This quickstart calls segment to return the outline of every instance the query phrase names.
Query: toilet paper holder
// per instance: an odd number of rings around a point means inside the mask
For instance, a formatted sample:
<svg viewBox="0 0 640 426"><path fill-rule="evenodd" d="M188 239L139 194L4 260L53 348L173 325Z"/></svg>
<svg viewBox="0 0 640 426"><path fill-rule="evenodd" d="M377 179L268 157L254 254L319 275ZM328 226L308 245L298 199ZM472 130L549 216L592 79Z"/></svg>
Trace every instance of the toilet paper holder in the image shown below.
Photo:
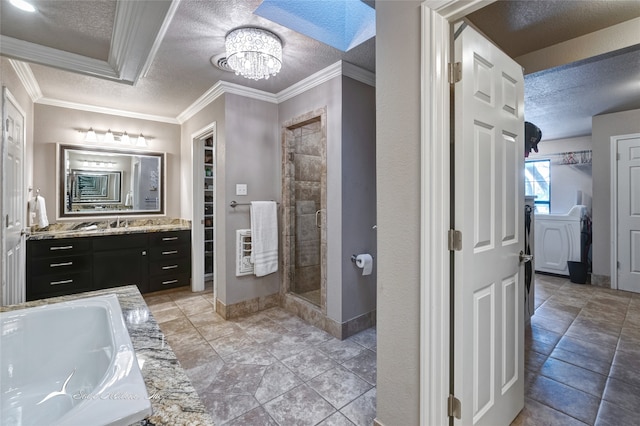
<svg viewBox="0 0 640 426"><path fill-rule="evenodd" d="M358 255L357 254L353 254L350 259L351 259L352 262L355 263ZM371 255L372 259L375 258L372 254L372 257Z"/></svg>

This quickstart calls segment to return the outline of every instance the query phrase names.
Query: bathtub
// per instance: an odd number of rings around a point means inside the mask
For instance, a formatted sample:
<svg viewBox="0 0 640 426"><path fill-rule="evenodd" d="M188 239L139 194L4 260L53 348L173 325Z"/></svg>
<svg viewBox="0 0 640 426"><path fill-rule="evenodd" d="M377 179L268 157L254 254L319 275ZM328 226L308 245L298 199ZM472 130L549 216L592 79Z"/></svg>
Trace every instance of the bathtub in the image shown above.
<svg viewBox="0 0 640 426"><path fill-rule="evenodd" d="M143 419L152 413L151 405L116 295L107 295L1 313L0 356L0 425L127 425Z"/></svg>

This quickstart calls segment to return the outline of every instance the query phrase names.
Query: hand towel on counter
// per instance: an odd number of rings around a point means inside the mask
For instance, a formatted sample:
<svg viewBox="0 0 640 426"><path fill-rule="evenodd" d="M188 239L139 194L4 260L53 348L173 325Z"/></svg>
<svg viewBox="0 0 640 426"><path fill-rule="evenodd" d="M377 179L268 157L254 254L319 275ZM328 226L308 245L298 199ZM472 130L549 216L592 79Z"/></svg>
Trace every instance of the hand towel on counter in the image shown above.
<svg viewBox="0 0 640 426"><path fill-rule="evenodd" d="M252 249L251 260L254 265L254 274L259 277L270 274L278 270L278 240L277 217L277 206L275 201L252 201L250 210Z"/></svg>
<svg viewBox="0 0 640 426"><path fill-rule="evenodd" d="M49 224L46 211L46 206L44 197L39 195L29 201L29 208L31 213L35 214L35 224L40 228L46 228Z"/></svg>

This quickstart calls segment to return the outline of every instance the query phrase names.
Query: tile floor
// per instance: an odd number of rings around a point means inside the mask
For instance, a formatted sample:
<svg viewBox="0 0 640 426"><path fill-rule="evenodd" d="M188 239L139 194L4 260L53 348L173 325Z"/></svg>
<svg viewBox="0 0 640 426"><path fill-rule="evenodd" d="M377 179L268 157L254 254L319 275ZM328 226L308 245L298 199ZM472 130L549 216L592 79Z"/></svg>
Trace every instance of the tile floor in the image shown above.
<svg viewBox="0 0 640 426"><path fill-rule="evenodd" d="M640 294L605 289L589 285L573 284L567 279L536 274L535 315L526 331L525 346L525 408L511 425L603 425L620 426L640 424Z"/></svg>
<svg viewBox="0 0 640 426"><path fill-rule="evenodd" d="M147 294L144 298L180 362L211 415L216 425L301 425L370 426L375 418L376 396L376 329L371 328L342 341L337 339L279 308L274 308L243 318L227 321L214 313L212 292L192 293L187 288L175 291Z"/></svg>
<svg viewBox="0 0 640 426"><path fill-rule="evenodd" d="M211 291L196 293L182 290L144 295L147 303L182 365L210 411L216 425L371 425L375 415L376 387L376 332L374 327L342 342L281 309L277 308L228 322L213 312ZM591 286L570 283L568 279L536 274L536 312L526 330L525 347L525 408L513 422L513 426L563 425L606 425L619 426L640 424L640 295Z"/></svg>

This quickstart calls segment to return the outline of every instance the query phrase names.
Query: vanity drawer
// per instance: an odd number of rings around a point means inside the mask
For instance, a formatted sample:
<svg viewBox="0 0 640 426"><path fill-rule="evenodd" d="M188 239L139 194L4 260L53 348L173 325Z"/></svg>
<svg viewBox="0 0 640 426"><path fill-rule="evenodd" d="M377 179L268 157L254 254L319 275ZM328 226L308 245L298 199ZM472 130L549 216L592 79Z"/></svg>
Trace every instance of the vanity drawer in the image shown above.
<svg viewBox="0 0 640 426"><path fill-rule="evenodd" d="M34 277L30 280L30 284L27 288L27 300L34 300L43 298L82 292L91 290L91 274L89 270L82 272L75 272L60 274Z"/></svg>
<svg viewBox="0 0 640 426"><path fill-rule="evenodd" d="M190 274L186 273L181 274L174 274L151 277L149 281L149 290L153 292L153 291L157 291L177 287L186 286L190 285Z"/></svg>
<svg viewBox="0 0 640 426"><path fill-rule="evenodd" d="M63 239L39 240L28 241L27 245L31 257L43 257L66 256L77 254L82 254L91 249L91 239L85 238L67 238Z"/></svg>
<svg viewBox="0 0 640 426"><path fill-rule="evenodd" d="M34 277L45 275L55 275L86 271L90 271L92 259L90 255L78 255L74 256L66 255L65 256L51 257L39 257L33 258L29 265L29 273Z"/></svg>
<svg viewBox="0 0 640 426"><path fill-rule="evenodd" d="M189 255L191 249L190 245L186 244L179 245L165 246L164 245L158 246L151 245L149 251L150 249L150 256L151 260L158 260L179 258L184 257Z"/></svg>
<svg viewBox="0 0 640 426"><path fill-rule="evenodd" d="M190 258L186 257L181 258L161 260L155 261L150 263L149 268L149 276L176 274L185 273L190 273Z"/></svg>
<svg viewBox="0 0 640 426"><path fill-rule="evenodd" d="M123 249L129 249L137 247L146 248L148 243L147 234L142 233L140 234L112 235L113 236L102 236L94 238L93 247L94 251L116 250Z"/></svg>
<svg viewBox="0 0 640 426"><path fill-rule="evenodd" d="M190 230L184 230L182 231L158 232L149 234L149 243L151 247L158 246L166 246L182 244L190 245Z"/></svg>

